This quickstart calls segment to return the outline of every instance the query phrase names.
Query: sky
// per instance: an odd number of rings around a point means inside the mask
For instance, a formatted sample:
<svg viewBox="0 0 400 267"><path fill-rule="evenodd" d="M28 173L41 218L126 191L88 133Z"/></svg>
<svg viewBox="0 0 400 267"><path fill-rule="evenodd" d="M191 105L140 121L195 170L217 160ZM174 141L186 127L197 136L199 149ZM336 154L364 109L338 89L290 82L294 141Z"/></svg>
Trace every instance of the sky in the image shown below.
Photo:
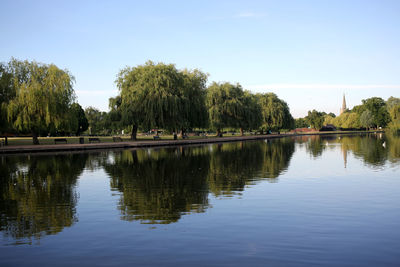
<svg viewBox="0 0 400 267"><path fill-rule="evenodd" d="M39 1L0 0L1 25L0 30L0 62L8 62L12 57L22 60L34 60L41 63L54 64L63 69L67 69L75 78L74 87L78 101L84 108L92 106L104 111L108 111L108 98L118 94L115 80L120 70L127 66L134 67L151 60L155 62L172 63L179 69L198 69L210 75L208 81L239 83L247 90L254 92L274 92L289 105L294 118L306 116L308 110L316 109L320 111L339 113L344 93L349 109L361 103L362 99L377 96L386 99L391 96L400 97L400 1L369 0L355 1L311 1L307 0L283 1L193 1L189 0L141 1Z"/></svg>

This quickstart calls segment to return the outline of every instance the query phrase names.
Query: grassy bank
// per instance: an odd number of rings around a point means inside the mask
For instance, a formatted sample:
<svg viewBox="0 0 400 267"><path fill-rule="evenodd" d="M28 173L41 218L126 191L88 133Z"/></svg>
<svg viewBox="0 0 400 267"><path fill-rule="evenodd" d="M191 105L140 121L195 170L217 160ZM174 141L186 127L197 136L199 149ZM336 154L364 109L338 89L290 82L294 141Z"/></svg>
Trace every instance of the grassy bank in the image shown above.
<svg viewBox="0 0 400 267"><path fill-rule="evenodd" d="M58 139L62 138L67 140L67 144L79 144L79 137L39 137L39 141L40 145L54 145L54 139ZM355 132L353 131L328 131L326 132L309 132L287 133L281 133L282 136L308 135L315 135L338 134L345 134L360 133L360 131ZM19 146L32 145L32 137L8 137L8 146ZM90 136L90 138L98 138L100 141L100 143L114 143L112 136ZM137 141L159 141L153 139L153 135L137 135ZM187 139L192 140L210 138L216 137L212 134L207 136L188 136ZM173 135L160 135L161 140L173 140ZM129 142L131 141L129 136L123 136L121 138L123 142ZM239 136L239 134L231 135L233 134L225 134L221 139L226 138L234 136ZM89 143L89 137L85 135L84 139L84 143L87 144ZM377 131L363 131L366 133L372 133ZM251 136L254 134L246 133L245 136ZM178 140L182 140L180 137Z"/></svg>
<svg viewBox="0 0 400 267"><path fill-rule="evenodd" d="M61 137L39 137L39 145L54 145L54 139L66 139L68 144L79 144L79 137L65 137L59 136ZM32 137L8 137L8 146L13 146L32 145ZM101 143L113 143L113 136L90 136L90 138L98 138ZM146 141L153 140L153 136L147 135L137 136L137 141ZM160 135L161 140L173 140L173 135ZM206 137L196 136L189 136L188 139L200 139ZM129 136L121 137L122 141L131 141ZM89 137L85 135L84 140L85 144L89 143Z"/></svg>

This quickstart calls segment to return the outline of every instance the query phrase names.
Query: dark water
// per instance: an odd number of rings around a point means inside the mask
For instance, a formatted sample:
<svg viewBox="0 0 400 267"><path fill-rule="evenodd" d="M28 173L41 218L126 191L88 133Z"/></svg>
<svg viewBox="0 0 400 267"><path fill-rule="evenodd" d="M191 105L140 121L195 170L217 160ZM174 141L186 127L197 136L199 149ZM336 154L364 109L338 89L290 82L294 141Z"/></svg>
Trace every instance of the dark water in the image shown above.
<svg viewBox="0 0 400 267"><path fill-rule="evenodd" d="M400 266L400 138L376 134L360 136L341 136L289 138L270 141L244 142L188 147L67 154L0 157L0 266L39 265L56 266L88 265L195 266Z"/></svg>

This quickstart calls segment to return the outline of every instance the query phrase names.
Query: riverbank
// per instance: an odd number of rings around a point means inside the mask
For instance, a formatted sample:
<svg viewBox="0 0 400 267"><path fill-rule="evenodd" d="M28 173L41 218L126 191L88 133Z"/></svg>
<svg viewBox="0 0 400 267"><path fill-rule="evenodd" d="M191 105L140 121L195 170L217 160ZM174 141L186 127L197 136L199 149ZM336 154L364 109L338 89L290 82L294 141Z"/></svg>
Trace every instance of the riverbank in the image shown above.
<svg viewBox="0 0 400 267"><path fill-rule="evenodd" d="M40 145L4 146L0 148L0 154L11 154L47 152L74 151L86 150L115 149L141 148L146 147L158 147L173 146L190 145L214 143L231 142L254 140L274 139L277 138L302 136L311 135L341 135L375 133L382 133L385 131L360 131L342 132L337 131L333 132L316 132L292 134L279 134L261 135L239 136L213 137L193 139L175 140L150 140L126 141L111 143L72 144Z"/></svg>

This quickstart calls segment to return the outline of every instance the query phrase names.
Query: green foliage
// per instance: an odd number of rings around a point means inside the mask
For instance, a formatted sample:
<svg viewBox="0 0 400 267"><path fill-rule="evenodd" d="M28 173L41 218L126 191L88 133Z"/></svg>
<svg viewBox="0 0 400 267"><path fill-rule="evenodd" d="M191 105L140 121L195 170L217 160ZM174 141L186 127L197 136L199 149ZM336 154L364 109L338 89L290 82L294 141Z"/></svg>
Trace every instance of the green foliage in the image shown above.
<svg viewBox="0 0 400 267"><path fill-rule="evenodd" d="M325 116L324 124L333 124L335 127L340 128L348 129L353 128L359 128L363 126L360 123L360 116L357 112L348 111L341 114L341 115L334 118L333 118L329 116Z"/></svg>
<svg viewBox="0 0 400 267"><path fill-rule="evenodd" d="M389 125L389 127L393 132L400 133L400 104L396 104L398 105L393 105L389 112L391 118L391 122Z"/></svg>
<svg viewBox="0 0 400 267"><path fill-rule="evenodd" d="M129 125L140 126L145 129L160 128L164 128L168 130L173 130L197 127L203 127L207 125L207 112L204 106L205 92L205 86L207 79L207 75L198 70L188 71L178 71L173 64L166 65L162 63L156 64L150 61L145 64L132 68L128 67L120 71L116 82L121 94L121 117L123 125Z"/></svg>
<svg viewBox="0 0 400 267"><path fill-rule="evenodd" d="M326 114L334 118L337 116L333 113L331 112L328 114Z"/></svg>
<svg viewBox="0 0 400 267"><path fill-rule="evenodd" d="M76 102L71 105L70 109L71 123L71 131L77 135L77 136L88 129L89 124L84 111L83 108Z"/></svg>
<svg viewBox="0 0 400 267"><path fill-rule="evenodd" d="M384 100L381 98L377 97L373 97L368 99L362 100L362 104L363 103L361 108L357 108L358 112L360 115L366 110L370 110L372 113L374 117L374 122L373 122L375 127L386 127L387 125L390 121L390 116L386 108L386 104Z"/></svg>
<svg viewBox="0 0 400 267"><path fill-rule="evenodd" d="M89 107L85 109L85 115L88 121L88 133L91 135L99 135L106 134L109 132L108 127L109 126L107 118L108 117L106 112L102 112L99 110L93 107Z"/></svg>
<svg viewBox="0 0 400 267"><path fill-rule="evenodd" d="M121 122L122 116L121 109L121 105L122 101L121 96L117 95L119 96L109 98L109 108L110 110L107 115L107 119L109 123L111 131L115 133L120 133L121 129L123 128L123 124Z"/></svg>
<svg viewBox="0 0 400 267"><path fill-rule="evenodd" d="M324 120L323 125L327 125L330 124L335 125L335 120L336 116L334 117L330 115L332 113L330 113L324 116Z"/></svg>
<svg viewBox="0 0 400 267"><path fill-rule="evenodd" d="M209 114L209 119L212 127L216 129L219 133L219 130L226 127L246 129L251 129L258 128L261 123L261 112L259 105L254 97L248 92L244 92L240 84L233 85L229 83L223 83L221 84L213 82L207 90L207 95L206 104Z"/></svg>
<svg viewBox="0 0 400 267"><path fill-rule="evenodd" d="M390 96L386 102L386 106L388 111L390 112L391 109L396 106L400 105L400 98L398 98L391 96L391 98Z"/></svg>
<svg viewBox="0 0 400 267"><path fill-rule="evenodd" d="M341 114L343 115L340 128L359 128L361 127L359 117L361 116L354 112L349 112Z"/></svg>
<svg viewBox="0 0 400 267"><path fill-rule="evenodd" d="M184 102L190 104L182 110L186 111L181 113L182 117L181 119L183 128L203 128L208 126L208 113L205 104L206 94L206 90L207 74L206 74L196 69L191 71L185 70L182 73L184 77L184 97L190 101Z"/></svg>
<svg viewBox="0 0 400 267"><path fill-rule="evenodd" d="M298 118L296 119L295 120L295 128L307 128L309 125L305 119L306 118Z"/></svg>
<svg viewBox="0 0 400 267"><path fill-rule="evenodd" d="M18 131L23 131L30 132L35 136L41 131L46 131L52 128L62 131L69 118L68 114L69 108L74 99L73 83L74 79L72 75L66 70L62 70L52 64L48 65L35 62L19 61L13 58L9 63L9 69L13 76L13 86L15 89L15 97L9 101L7 108L8 115L8 119Z"/></svg>
<svg viewBox="0 0 400 267"><path fill-rule="evenodd" d="M324 112L319 112L315 110L311 110L313 111L308 111L308 115L305 118L306 122L313 128L317 129L318 131L321 127L322 128L324 121L324 116L327 114Z"/></svg>
<svg viewBox="0 0 400 267"><path fill-rule="evenodd" d="M243 101L243 118L240 124L240 128L248 130L256 129L260 127L262 123L262 116L261 107L258 101L256 96L247 91L244 92Z"/></svg>
<svg viewBox="0 0 400 267"><path fill-rule="evenodd" d="M8 122L7 117L7 106L10 100L14 98L15 96L15 90L13 82L13 76L8 67L6 64L0 63L0 133L7 131L11 126Z"/></svg>
<svg viewBox="0 0 400 267"><path fill-rule="evenodd" d="M295 126L294 120L289 110L287 103L280 99L273 93L269 93L265 94L257 94L257 98L261 107L262 113L262 128L267 129L275 130L284 129L291 129Z"/></svg>
<svg viewBox="0 0 400 267"><path fill-rule="evenodd" d="M118 87L121 93L123 116L125 121L130 124L139 124L146 129L157 128L163 128L176 129L181 128L180 121L180 113L188 110L183 110L189 107L189 100L183 97L184 80L183 76L177 70L174 65L156 64L148 62L144 65L133 68L127 67L120 72L117 82Z"/></svg>
<svg viewBox="0 0 400 267"><path fill-rule="evenodd" d="M374 124L374 117L371 111L369 110L365 110L360 116L360 122L361 126L365 127L366 128L371 128Z"/></svg>

